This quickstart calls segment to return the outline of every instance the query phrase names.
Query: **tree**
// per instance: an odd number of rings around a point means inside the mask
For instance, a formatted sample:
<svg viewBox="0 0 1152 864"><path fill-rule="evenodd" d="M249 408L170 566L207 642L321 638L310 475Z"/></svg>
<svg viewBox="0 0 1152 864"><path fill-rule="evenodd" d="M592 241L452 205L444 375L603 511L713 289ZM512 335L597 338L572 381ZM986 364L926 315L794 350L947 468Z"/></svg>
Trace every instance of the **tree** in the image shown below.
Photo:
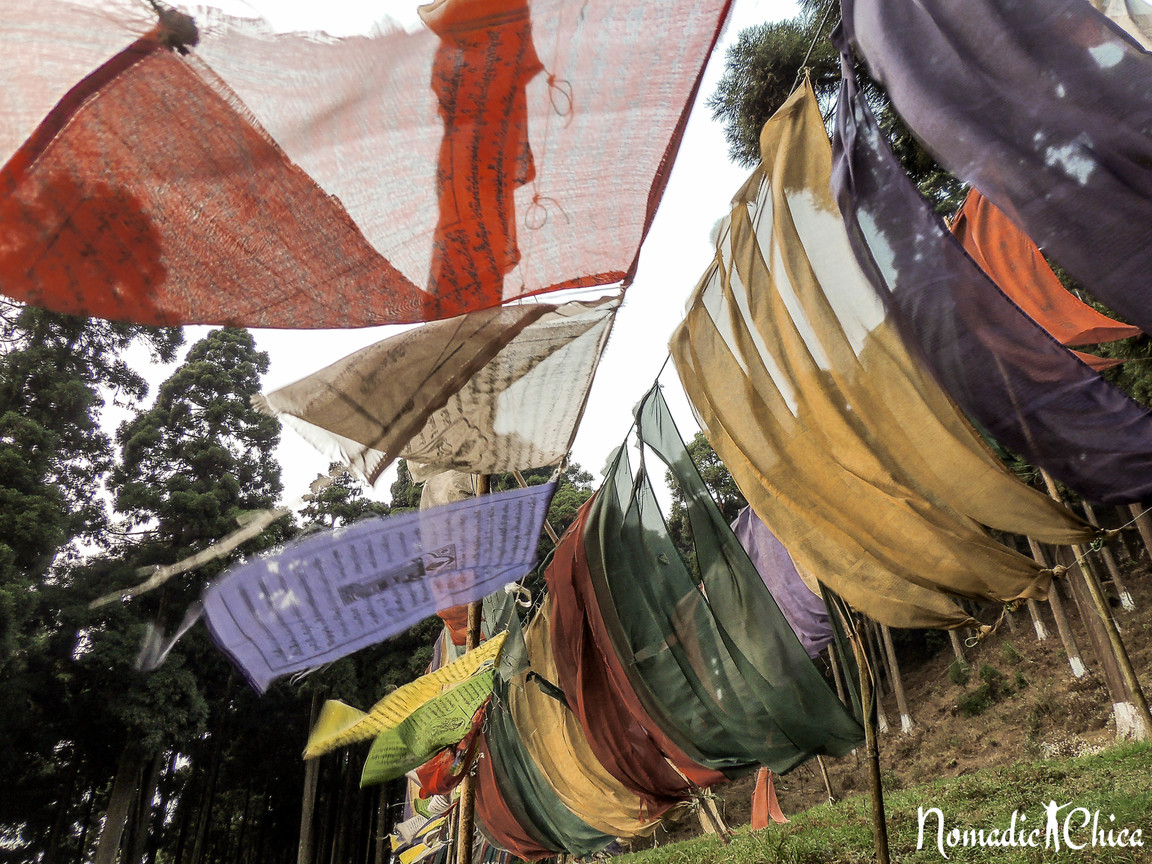
<svg viewBox="0 0 1152 864"><path fill-rule="evenodd" d="M246 331L230 328L212 331L192 347L183 363L161 387L152 407L120 427L121 462L113 473L116 508L129 526L145 530L142 539L115 548L115 555L76 569L71 575L72 586L84 597L136 580L139 567L172 563L200 551L236 529L238 515L271 507L281 492L280 470L272 454L279 437L278 421L255 410L250 402L269 363ZM216 561L202 567L194 578L172 580L156 592L90 614L77 649L75 703L88 705L90 722L104 725L107 737L124 742L95 861L114 861L127 815L136 811L134 832L148 834L154 815L145 777L156 777L172 752L184 752L194 765L207 766L211 778L198 806L211 814L215 778L232 714L235 676L199 627L188 633L160 668L144 677L134 670L135 654L146 623L155 619L170 626L227 561ZM282 521L242 547L240 553L252 553L284 537L288 528ZM207 817L198 820L193 845L193 860L203 854Z"/></svg>
<svg viewBox="0 0 1152 864"><path fill-rule="evenodd" d="M0 301L0 833L7 839L22 837L26 843L50 843L65 827L54 818L58 810L53 803L83 783L68 755L74 750L71 742L60 732L70 671L51 640L58 624L59 597L62 595L60 559L75 558L79 544L106 544L108 521L101 485L112 465L112 440L100 428L100 413L109 398L127 408L139 402L147 393L147 383L125 361L125 353L133 345L145 346L154 361L169 362L183 340L180 331L82 319ZM13 855L23 854L22 840L15 839L12 848Z"/></svg>
<svg viewBox="0 0 1152 864"><path fill-rule="evenodd" d="M329 528L350 524L366 517L388 515L391 509L384 503L365 498L363 482L347 471L340 471L341 463L330 463L328 477L332 478L330 482L317 492L305 496L306 506L300 511L307 525ZM323 475L318 475L317 482L326 479Z"/></svg>
<svg viewBox="0 0 1152 864"><path fill-rule="evenodd" d="M758 25L742 30L726 55L725 72L707 103L715 120L723 122L731 160L751 168L760 162L759 138L762 127L790 95L803 68L807 68L826 123L832 118L840 82L840 57L829 38L838 16L829 13L831 0L800 0L801 14L792 20ZM942 215L954 212L961 205L966 186L939 166L908 131L892 107L885 90L869 76L862 64L856 63L862 89L896 155L923 194Z"/></svg>

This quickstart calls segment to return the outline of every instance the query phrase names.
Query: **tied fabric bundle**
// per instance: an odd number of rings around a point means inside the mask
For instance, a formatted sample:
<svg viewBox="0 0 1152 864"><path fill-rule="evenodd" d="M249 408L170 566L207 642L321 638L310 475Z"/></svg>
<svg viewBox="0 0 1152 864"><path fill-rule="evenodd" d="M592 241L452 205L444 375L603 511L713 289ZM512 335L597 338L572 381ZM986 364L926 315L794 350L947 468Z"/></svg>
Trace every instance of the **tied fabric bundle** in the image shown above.
<svg viewBox="0 0 1152 864"><path fill-rule="evenodd" d="M204 592L204 613L212 637L260 693L277 677L329 662L399 633L440 609L481 599L508 583L518 581L534 567L537 543L556 483L491 495L431 510L363 521L307 538L272 555L251 560L229 571Z"/></svg>
<svg viewBox="0 0 1152 864"><path fill-rule="evenodd" d="M607 0L440 0L420 8L426 26L411 33L386 23L372 35L335 39L322 34L274 34L261 22L234 18L208 8L197 22L167 11L157 27L117 0L57 3L48 9L33 0L11 0L0 37L0 74L7 85L0 101L0 289L10 297L57 311L151 324L219 323L255 327L323 328L435 320L549 291L627 281L659 202L707 56L719 35L731 0L679 0L624 8ZM645 50L636 50L635 33L645 34Z"/></svg>
<svg viewBox="0 0 1152 864"><path fill-rule="evenodd" d="M983 526L1030 535L1052 544L1085 542L1093 530L1043 494L1024 486L1005 468L906 346L856 260L829 184L833 158L811 84L804 83L766 125L761 136L762 164L738 193L717 242L716 259L698 285L670 347L676 368L709 440L753 508L787 548L800 574L814 591L820 580L859 610L892 627L948 627L977 625L949 595L1005 600L1044 596L1051 572L988 537Z"/></svg>

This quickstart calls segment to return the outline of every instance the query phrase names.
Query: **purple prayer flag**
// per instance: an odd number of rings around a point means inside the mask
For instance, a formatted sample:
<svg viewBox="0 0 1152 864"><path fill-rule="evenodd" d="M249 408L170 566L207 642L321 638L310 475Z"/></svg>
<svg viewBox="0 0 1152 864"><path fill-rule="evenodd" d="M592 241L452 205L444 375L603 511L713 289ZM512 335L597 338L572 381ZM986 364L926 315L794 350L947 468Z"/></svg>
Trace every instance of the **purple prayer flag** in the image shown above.
<svg viewBox="0 0 1152 864"><path fill-rule="evenodd" d="M865 59L873 76L885 86L899 115L942 165L977 188L1092 294L1148 333L1152 323L1152 57L1121 29L1082 0L842 0L844 35Z"/></svg>
<svg viewBox="0 0 1152 864"><path fill-rule="evenodd" d="M836 118L832 182L857 260L890 313L907 345L916 347L940 385L975 422L1014 453L1041 467L1091 501L1104 504L1130 503L1152 498L1152 414L1073 355L1015 305L977 266L900 167L858 88L850 57L842 58L843 79Z"/></svg>
<svg viewBox="0 0 1152 864"><path fill-rule="evenodd" d="M477 600L526 575L535 564L538 539L556 483L548 483L392 517L366 520L308 537L288 547L234 567L206 590L203 600L206 621L213 639L261 694L276 677L333 661L401 632L441 609Z"/></svg>
<svg viewBox="0 0 1152 864"><path fill-rule="evenodd" d="M813 593L801 579L788 552L771 531L750 507L744 507L732 524L732 529L808 655L813 659L832 641L833 633L826 607L822 598Z"/></svg>

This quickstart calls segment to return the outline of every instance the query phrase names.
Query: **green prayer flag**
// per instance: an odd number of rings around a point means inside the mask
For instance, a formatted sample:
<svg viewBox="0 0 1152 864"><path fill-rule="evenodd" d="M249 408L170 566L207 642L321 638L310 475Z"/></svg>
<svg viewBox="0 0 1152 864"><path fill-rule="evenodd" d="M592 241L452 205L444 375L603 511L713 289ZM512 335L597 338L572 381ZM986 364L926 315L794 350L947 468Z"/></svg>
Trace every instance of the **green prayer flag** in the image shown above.
<svg viewBox="0 0 1152 864"><path fill-rule="evenodd" d="M451 689L424 704L399 725L381 732L375 740L365 762L360 783L361 787L379 784L403 775L427 761L441 748L458 743L469 731L473 717L492 693L495 670L489 668L456 685Z"/></svg>

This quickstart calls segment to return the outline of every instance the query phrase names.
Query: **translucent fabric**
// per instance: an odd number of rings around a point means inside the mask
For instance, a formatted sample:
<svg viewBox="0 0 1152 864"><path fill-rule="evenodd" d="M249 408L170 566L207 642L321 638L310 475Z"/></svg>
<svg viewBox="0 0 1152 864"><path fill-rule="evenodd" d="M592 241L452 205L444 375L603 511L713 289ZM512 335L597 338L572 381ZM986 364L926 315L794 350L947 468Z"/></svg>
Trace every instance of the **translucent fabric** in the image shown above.
<svg viewBox="0 0 1152 864"><path fill-rule="evenodd" d="M949 228L980 268L1015 304L1063 345L1072 346L1105 343L1141 335L1138 328L1111 319L1082 301L1066 289L1047 264L1036 245L997 208L976 190L971 190ZM1121 361L1074 351L1083 362L1098 370Z"/></svg>
<svg viewBox="0 0 1152 864"><path fill-rule="evenodd" d="M342 460L373 484L397 457L405 458L417 483L447 470L475 473L494 473L558 464L569 452L620 298L560 305L528 304L481 311L410 330L363 349L307 377L259 398L257 405L275 415L327 455ZM430 504L449 502L436 483Z"/></svg>
<svg viewBox="0 0 1152 864"><path fill-rule="evenodd" d="M590 513L596 498L585 503L555 551L544 575L552 602L552 652L558 683L579 720L594 754L616 779L643 797L653 813L667 807L692 791L693 786L708 787L724 781L725 775L694 762L651 717L641 703L609 635L593 586L586 547Z"/></svg>
<svg viewBox="0 0 1152 864"><path fill-rule="evenodd" d="M803 582L786 549L750 507L745 507L731 526L734 533L757 570L792 629L810 657L815 658L833 639L832 629L824 600Z"/></svg>
<svg viewBox="0 0 1152 864"><path fill-rule="evenodd" d="M522 579L535 565L537 543L556 484L549 483L419 512L368 520L315 535L232 568L204 591L204 615L214 642L227 654L259 693L279 676L329 662L405 630L442 608L482 599L507 583Z"/></svg>
<svg viewBox="0 0 1152 864"><path fill-rule="evenodd" d="M539 684L539 676L553 686L557 680L550 629L552 601L547 599L525 632L525 641L531 670L535 675L513 682L508 695L512 719L529 755L561 802L578 817L591 826L612 836L629 838L650 834L658 825L657 818L667 807L654 812L643 799L616 780L596 758L583 731L578 717L571 709Z"/></svg>
<svg viewBox="0 0 1152 864"><path fill-rule="evenodd" d="M997 288L969 257L902 170L856 85L850 58L842 62L844 77L836 117L834 187L857 259L909 345L914 345L946 392L1000 444L1046 471L1094 503L1123 504L1152 498L1152 414L1069 353Z"/></svg>
<svg viewBox="0 0 1152 864"><path fill-rule="evenodd" d="M263 23L204 10L195 24L167 10L158 26L124 3L11 1L0 37L0 71L8 91L0 101L0 266L7 295L59 311L157 324L210 323L271 327L347 327L439 319L545 291L627 281L662 193L706 59L726 18L730 0L676 0L623 7L608 0L440 0L420 10L427 26L411 33L386 25L370 37L332 38L320 33L272 34Z"/></svg>
<svg viewBox="0 0 1152 864"><path fill-rule="evenodd" d="M671 348L676 368L708 438L756 512L783 544L811 589L823 581L857 609L892 627L975 626L950 595L1002 600L1044 596L1051 575L1031 560L990 539L982 526L1031 535L1050 543L1085 542L1093 530L1046 496L1020 483L1001 463L902 340L856 260L830 187L831 152L814 94L807 83L768 121L761 136L762 164L736 196L719 235L716 258L691 297L685 320L673 336Z"/></svg>
<svg viewBox="0 0 1152 864"><path fill-rule="evenodd" d="M708 493L676 431L658 388L645 395L637 412L637 432L644 460L650 453L667 466L684 492L700 574L699 581L688 569L672 541L659 509L644 461L633 479L623 447L617 452L590 514L586 546L599 606L617 652L645 709L682 750L702 765L739 774L761 763L783 774L816 754L844 755L859 745L863 733L812 663Z"/></svg>
<svg viewBox="0 0 1152 864"><path fill-rule="evenodd" d="M943 166L978 189L1097 299L1146 332L1152 331L1152 292L1147 288L1152 265L1152 56L1085 0L844 0L843 35L864 58L873 77L883 84L902 120Z"/></svg>

